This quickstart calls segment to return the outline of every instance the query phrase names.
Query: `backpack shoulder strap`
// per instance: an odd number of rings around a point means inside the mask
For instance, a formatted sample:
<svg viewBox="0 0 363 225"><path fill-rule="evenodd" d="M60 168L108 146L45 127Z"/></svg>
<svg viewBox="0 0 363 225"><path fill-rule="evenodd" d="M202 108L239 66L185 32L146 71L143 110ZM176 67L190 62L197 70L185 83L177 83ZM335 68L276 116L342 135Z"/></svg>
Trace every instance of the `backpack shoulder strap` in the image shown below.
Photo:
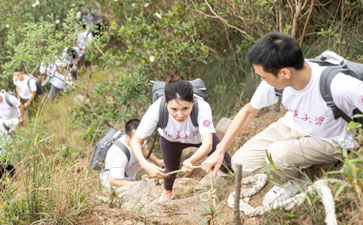
<svg viewBox="0 0 363 225"><path fill-rule="evenodd" d="M198 99L194 98L194 102L192 110L190 115L191 119L192 122L195 127L198 127L198 116L199 110Z"/></svg>
<svg viewBox="0 0 363 225"><path fill-rule="evenodd" d="M323 71L320 78L320 90L322 97L327 104L332 110L335 119L337 119L340 117L342 118L349 123L352 119L349 116L336 106L333 100L330 87L333 79L340 72L348 72L349 70L340 66L330 66L323 70Z"/></svg>
<svg viewBox="0 0 363 225"><path fill-rule="evenodd" d="M276 112L280 112L280 107L282 99L282 94L284 89L279 90L275 88L274 87L275 93L275 94L278 98L278 101L275 106L275 110Z"/></svg>
<svg viewBox="0 0 363 225"><path fill-rule="evenodd" d="M5 100L7 104L11 107L15 107L14 106L10 99L10 95L8 93L4 93Z"/></svg>
<svg viewBox="0 0 363 225"><path fill-rule="evenodd" d="M165 98L164 95L161 99L159 109L159 120L157 126L163 129L167 126L169 114L167 109L166 106L165 102Z"/></svg>
<svg viewBox="0 0 363 225"><path fill-rule="evenodd" d="M124 144L118 141L113 141L113 145L114 143L118 148L122 150L126 156L128 160L128 162L130 161L130 157L131 157L129 150Z"/></svg>

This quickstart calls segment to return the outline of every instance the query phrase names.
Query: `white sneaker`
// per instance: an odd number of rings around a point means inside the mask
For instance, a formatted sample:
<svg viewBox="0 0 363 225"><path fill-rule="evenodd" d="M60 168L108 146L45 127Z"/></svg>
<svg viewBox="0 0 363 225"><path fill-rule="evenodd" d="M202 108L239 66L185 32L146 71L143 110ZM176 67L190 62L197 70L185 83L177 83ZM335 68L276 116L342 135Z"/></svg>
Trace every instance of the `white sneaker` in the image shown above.
<svg viewBox="0 0 363 225"><path fill-rule="evenodd" d="M294 196L299 193L299 186L301 187L305 186L303 182L296 181L292 181L290 180L284 184L280 187L275 185L275 186L270 189L264 197L263 204L265 206L270 206L270 208L273 204L282 202Z"/></svg>
<svg viewBox="0 0 363 225"><path fill-rule="evenodd" d="M224 172L220 170L218 170L217 175L219 177L225 177L229 176L229 174Z"/></svg>

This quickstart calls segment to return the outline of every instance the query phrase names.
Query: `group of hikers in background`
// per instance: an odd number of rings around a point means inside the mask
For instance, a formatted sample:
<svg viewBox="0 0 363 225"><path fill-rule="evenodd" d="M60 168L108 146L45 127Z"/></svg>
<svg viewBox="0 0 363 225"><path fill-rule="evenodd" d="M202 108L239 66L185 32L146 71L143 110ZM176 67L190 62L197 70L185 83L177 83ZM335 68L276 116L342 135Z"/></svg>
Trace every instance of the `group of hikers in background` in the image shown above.
<svg viewBox="0 0 363 225"><path fill-rule="evenodd" d="M353 117L353 112L356 108L363 112L363 84L362 79L344 74L342 70L338 69L329 82L329 92L333 101L328 104L321 90L322 77L326 77L328 67L335 65L339 68L344 67L339 62L306 60L297 40L286 34L274 32L261 37L249 50L247 59L261 81L250 101L240 109L221 140L217 137L213 121L212 109L206 99L196 93L192 83L180 75L172 75L167 77L161 93L148 108L141 120L131 119L125 123L125 133L120 131L112 133L112 141L102 161L100 177L102 185L106 188L114 188L121 187L135 181L138 164L150 177L164 179L164 190L159 198L159 202L167 202L176 198L172 188L177 175L167 175L167 173L178 170L181 166L183 172L191 172L198 163L206 173L212 171L214 176L225 176L237 170L237 165L242 165L242 175L247 176L261 171L265 165L273 162L277 169L271 175L283 182L283 186L275 186L266 194L265 203L270 204L286 200L299 192L298 185L304 186L306 182L303 177L300 169L314 165L332 163L342 158L341 148L352 150L360 145L354 141L354 132L346 130L348 123ZM0 94L0 135L8 137L24 119L24 111L31 113L36 96L45 85L51 84L48 97L51 101L57 92L65 89L78 79L78 71L80 64L85 58L85 50L94 36L101 35L102 27L102 18L94 14L80 10L77 14L77 20L97 27L92 33L86 26L79 34L74 46L67 47L54 63L47 65L40 63L40 79L36 79L30 74L25 74L21 68L15 68L13 76L16 89L16 96L3 91ZM237 136L247 129L260 110L276 103L282 104L286 110L285 115L249 140L231 156L227 151ZM159 140L162 156L162 160L152 154L148 157L147 138L151 136L156 129L160 136ZM182 151L189 147L197 147L196 151L182 162ZM339 115L332 109L337 109Z"/></svg>
<svg viewBox="0 0 363 225"><path fill-rule="evenodd" d="M0 155L4 147L2 142L6 139L11 138L11 135L19 125L23 123L25 118L30 119L36 112L37 107L34 106L36 97L42 94L49 84L48 100L52 102L57 92L66 90L74 84L73 80L77 80L78 76L78 71L81 65L87 66L91 63L86 59L86 48L92 43L94 35L98 36L102 35L102 19L97 13L85 11L80 5L80 11L76 14L76 19L79 24L79 30L74 41L74 45L65 48L63 52L57 57L53 63L47 64L40 62L39 67L39 77L34 76L35 69L31 72L27 71L25 66L27 62L20 62L18 66L14 68L13 79L14 91L9 91L1 90L0 95ZM7 169L10 165L1 165L1 176ZM39 47L46 45L46 41L38 40ZM11 166L11 174L14 174L14 168ZM26 111L28 116L24 115Z"/></svg>

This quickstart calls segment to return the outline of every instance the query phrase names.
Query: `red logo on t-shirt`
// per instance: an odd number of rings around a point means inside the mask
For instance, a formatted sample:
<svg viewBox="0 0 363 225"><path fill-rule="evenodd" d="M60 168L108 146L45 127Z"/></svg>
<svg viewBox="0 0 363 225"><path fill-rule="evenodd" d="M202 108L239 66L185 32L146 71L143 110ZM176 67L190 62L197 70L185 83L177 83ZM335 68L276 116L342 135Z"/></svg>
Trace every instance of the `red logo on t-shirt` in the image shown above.
<svg viewBox="0 0 363 225"><path fill-rule="evenodd" d="M211 123L212 122L208 120L204 120L203 124L205 127L209 127Z"/></svg>
<svg viewBox="0 0 363 225"><path fill-rule="evenodd" d="M362 96L361 101L363 104L363 98Z"/></svg>

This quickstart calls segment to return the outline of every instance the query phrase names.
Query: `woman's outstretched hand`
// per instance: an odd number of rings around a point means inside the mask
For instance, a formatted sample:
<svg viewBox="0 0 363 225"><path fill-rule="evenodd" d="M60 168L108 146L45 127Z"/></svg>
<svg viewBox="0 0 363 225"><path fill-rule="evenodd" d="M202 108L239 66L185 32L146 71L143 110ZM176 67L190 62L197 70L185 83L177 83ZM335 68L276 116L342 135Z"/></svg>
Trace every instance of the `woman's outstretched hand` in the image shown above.
<svg viewBox="0 0 363 225"><path fill-rule="evenodd" d="M164 169L152 163L148 162L146 162L142 167L147 173L150 177L155 178L160 178L158 179L165 178L167 176L164 172Z"/></svg>

